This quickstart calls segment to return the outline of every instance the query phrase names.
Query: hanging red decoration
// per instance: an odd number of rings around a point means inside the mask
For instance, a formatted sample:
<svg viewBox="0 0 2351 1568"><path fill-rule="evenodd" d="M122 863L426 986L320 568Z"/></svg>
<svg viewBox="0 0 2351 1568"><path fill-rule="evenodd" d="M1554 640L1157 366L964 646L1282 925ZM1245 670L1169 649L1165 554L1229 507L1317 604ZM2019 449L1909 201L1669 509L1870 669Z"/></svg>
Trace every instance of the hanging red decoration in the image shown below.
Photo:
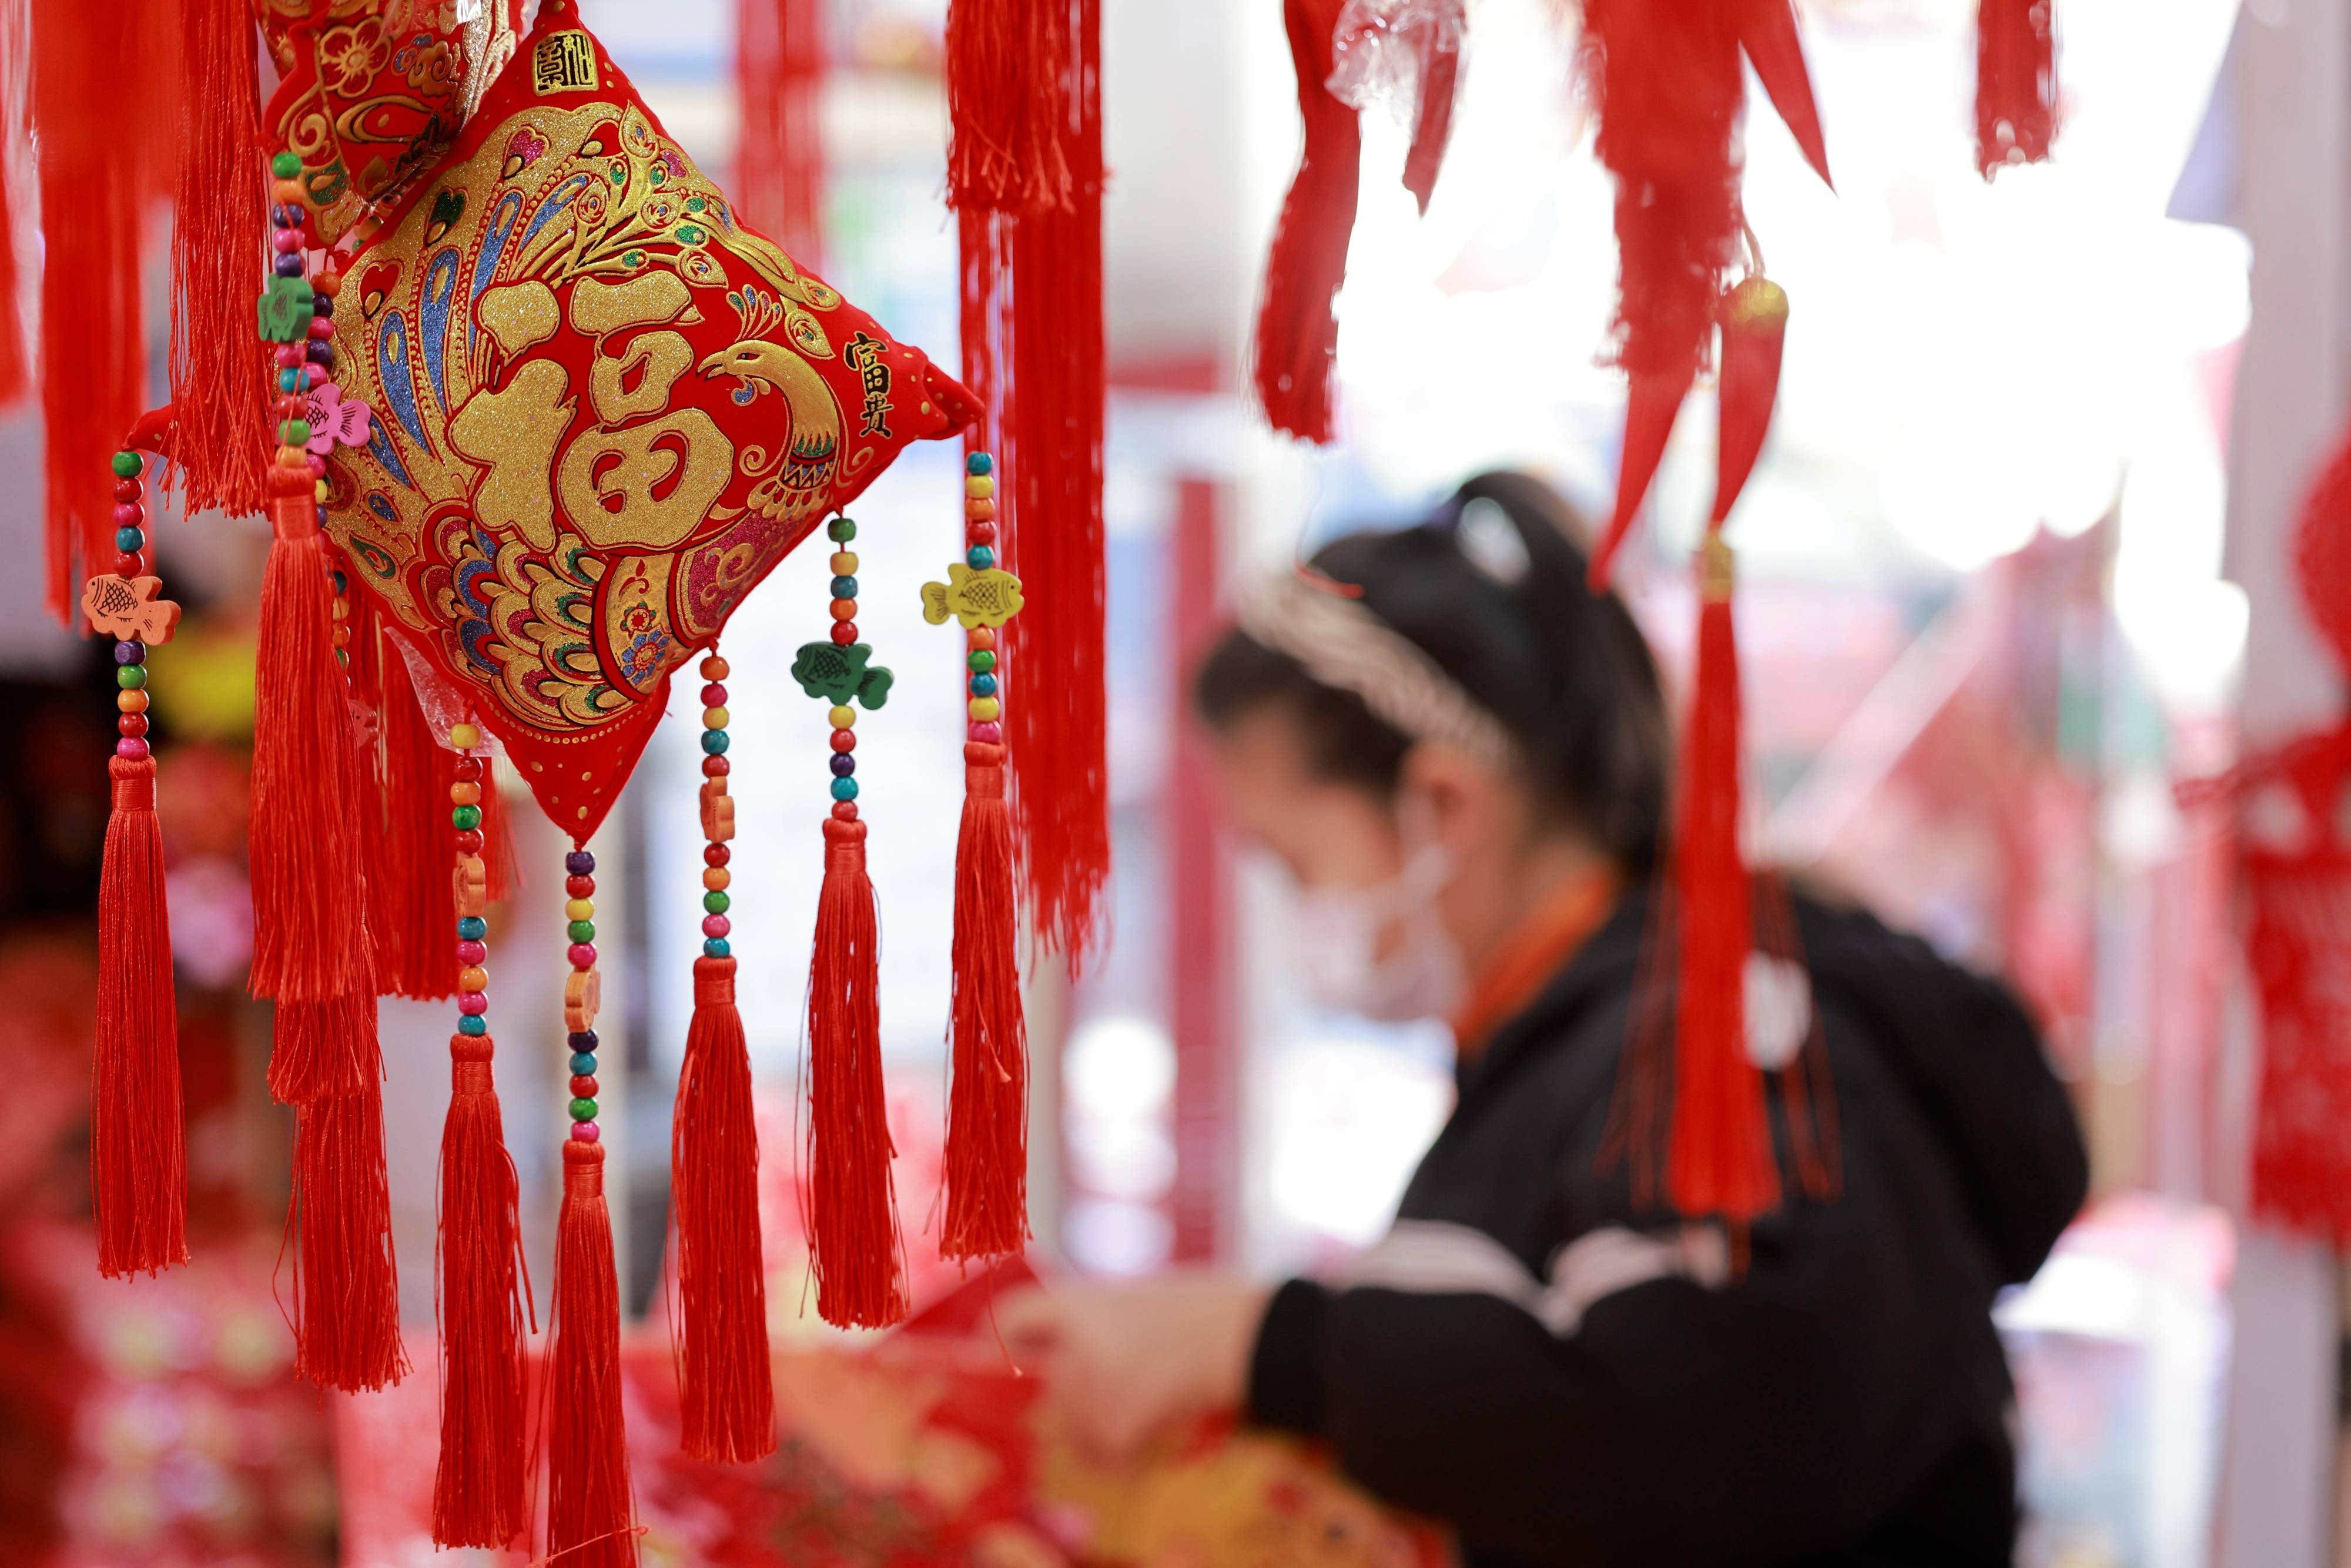
<svg viewBox="0 0 2351 1568"><path fill-rule="evenodd" d="M748 222L777 237L787 252L810 268L822 269L826 158L821 131L821 100L826 71L824 0L737 0L737 85L739 120L735 185L737 203Z"/></svg>
<svg viewBox="0 0 2351 1568"><path fill-rule="evenodd" d="M2041 161L2048 155L2056 127L2057 100L2052 0L1979 0L1975 105L1977 162L1980 172L1989 180L2001 167Z"/></svg>
<svg viewBox="0 0 2351 1568"><path fill-rule="evenodd" d="M1283 204L1267 263L1255 338L1254 375L1259 400L1273 429L1313 443L1327 443L1333 434L1332 376L1338 340L1333 303L1343 278L1357 204L1361 148L1357 113L1327 90L1341 0L1285 0L1283 14L1305 133L1301 162Z"/></svg>

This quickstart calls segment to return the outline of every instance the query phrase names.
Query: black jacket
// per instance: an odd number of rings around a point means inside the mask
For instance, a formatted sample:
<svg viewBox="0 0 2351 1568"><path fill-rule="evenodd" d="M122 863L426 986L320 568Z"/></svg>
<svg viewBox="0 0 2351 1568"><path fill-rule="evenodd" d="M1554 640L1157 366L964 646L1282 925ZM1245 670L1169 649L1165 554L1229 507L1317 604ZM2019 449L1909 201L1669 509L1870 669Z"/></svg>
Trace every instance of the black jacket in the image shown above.
<svg viewBox="0 0 2351 1568"><path fill-rule="evenodd" d="M1726 1280L1707 1239L1633 1210L1625 1172L1598 1169L1644 924L1632 899L1575 955L1542 995L1459 1071L1459 1103L1402 1198L1396 1228L1342 1289L1295 1281L1276 1294L1259 1333L1249 1390L1256 1420L1328 1439L1345 1470L1381 1497L1453 1524L1470 1563L1799 1568L2007 1564L2016 1527L2008 1369L1988 1313L1998 1288L2031 1276L2085 1197L2087 1163L2073 1112L2011 995L1864 915L1799 900L1796 921L1834 1077L1843 1188L1832 1203L1796 1197L1755 1225L1744 1274Z"/></svg>

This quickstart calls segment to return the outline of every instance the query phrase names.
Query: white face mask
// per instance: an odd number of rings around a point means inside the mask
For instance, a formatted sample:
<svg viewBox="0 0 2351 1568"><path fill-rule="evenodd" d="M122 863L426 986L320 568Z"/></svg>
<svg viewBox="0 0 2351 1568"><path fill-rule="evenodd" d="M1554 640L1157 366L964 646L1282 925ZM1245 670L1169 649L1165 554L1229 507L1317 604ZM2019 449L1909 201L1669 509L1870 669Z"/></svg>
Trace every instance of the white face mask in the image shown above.
<svg viewBox="0 0 2351 1568"><path fill-rule="evenodd" d="M1305 888L1296 896L1296 952L1302 987L1315 1002L1384 1022L1451 1016L1467 990L1464 966L1458 948L1437 915L1436 900L1454 876L1450 854L1440 845L1429 844L1410 856L1401 873L1384 883L1362 889Z"/></svg>

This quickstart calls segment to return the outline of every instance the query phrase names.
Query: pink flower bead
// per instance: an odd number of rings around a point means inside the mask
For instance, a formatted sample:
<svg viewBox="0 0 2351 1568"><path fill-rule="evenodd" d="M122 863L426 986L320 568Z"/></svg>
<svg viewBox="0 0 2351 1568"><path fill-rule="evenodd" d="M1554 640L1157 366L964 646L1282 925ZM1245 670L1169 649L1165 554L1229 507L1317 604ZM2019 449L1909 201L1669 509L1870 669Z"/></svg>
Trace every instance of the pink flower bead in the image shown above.
<svg viewBox="0 0 2351 1568"><path fill-rule="evenodd" d="M463 992L458 996L458 1009L462 1015L477 1016L485 1014L488 1005L486 994L481 992Z"/></svg>
<svg viewBox="0 0 2351 1568"><path fill-rule="evenodd" d="M1001 744L1002 732L1000 724L994 721L973 723L969 727L969 737L972 741L987 744Z"/></svg>
<svg viewBox="0 0 2351 1568"><path fill-rule="evenodd" d="M592 1121L573 1124L571 1134L574 1139L586 1143L597 1143L601 1135L598 1124Z"/></svg>
<svg viewBox="0 0 2351 1568"><path fill-rule="evenodd" d="M589 943L572 944L568 951L569 961L575 969L584 970L591 968L596 965L597 951L594 946Z"/></svg>
<svg viewBox="0 0 2351 1568"><path fill-rule="evenodd" d="M118 740L117 756L129 759L145 758L149 754L148 743L141 737L125 737Z"/></svg>
<svg viewBox="0 0 2351 1568"><path fill-rule="evenodd" d="M724 938L728 935L730 925L726 915L714 914L706 916L702 924L703 934L707 938Z"/></svg>
<svg viewBox="0 0 2351 1568"><path fill-rule="evenodd" d="M461 940L456 946L456 956L463 966L477 966L483 964L486 957L486 943L477 940Z"/></svg>

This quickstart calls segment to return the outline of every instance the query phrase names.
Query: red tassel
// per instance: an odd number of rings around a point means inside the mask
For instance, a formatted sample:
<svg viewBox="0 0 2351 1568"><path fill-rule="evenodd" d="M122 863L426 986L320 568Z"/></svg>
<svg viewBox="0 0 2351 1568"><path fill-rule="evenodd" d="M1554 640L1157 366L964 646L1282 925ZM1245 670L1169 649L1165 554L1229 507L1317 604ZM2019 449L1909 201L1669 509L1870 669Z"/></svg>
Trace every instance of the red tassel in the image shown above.
<svg viewBox="0 0 2351 1568"><path fill-rule="evenodd" d="M619 1369L619 1304L611 1229L602 1186L603 1145L573 1138L564 1142L564 1193L559 1215L551 1313L553 1339L548 1368L548 1504L546 1552L542 1561L561 1563L567 1568L632 1568L639 1562Z"/></svg>
<svg viewBox="0 0 2351 1568"><path fill-rule="evenodd" d="M1687 1218L1718 1217L1744 1223L1776 1205L1781 1191L1759 1071L1748 1055L1744 1006L1745 971L1753 943L1750 883L1740 847L1740 690L1731 609L1734 561L1719 533L1710 531L1699 555L1700 607L1696 677L1684 749L1673 857L1678 923L1674 1104L1669 1136L1667 1196L1676 1211Z"/></svg>
<svg viewBox="0 0 2351 1568"><path fill-rule="evenodd" d="M298 1375L320 1386L358 1393L396 1384L409 1370L400 1337L396 1266L392 1244L383 1134L380 1059L372 1053L366 1085L359 1094L311 1101L298 1109L294 1181L298 1250L296 1324Z"/></svg>
<svg viewBox="0 0 2351 1568"><path fill-rule="evenodd" d="M758 1197L758 1147L747 1043L735 1000L735 958L704 956L695 962L695 1002L674 1112L672 1196L676 1227L678 1286L683 1326L682 1416L684 1450L691 1457L733 1463L755 1459L775 1450L776 1436Z"/></svg>
<svg viewBox="0 0 2351 1568"><path fill-rule="evenodd" d="M817 1278L819 1315L835 1326L885 1327L903 1320L910 1311L891 1164L895 1153L887 1127L881 1056L877 979L878 929L864 856L865 823L831 817L823 823L828 853L815 931L809 1019L812 1103L809 1136L810 1266Z"/></svg>
<svg viewBox="0 0 2351 1568"><path fill-rule="evenodd" d="M354 802L358 800L351 722L343 678L331 643L332 599L325 551L308 496L273 499L271 512L276 537L266 564L259 618L250 839L256 932L250 989L280 1001L321 1001L374 990L359 911L361 893Z"/></svg>
<svg viewBox="0 0 2351 1568"><path fill-rule="evenodd" d="M239 516L261 511L269 448L270 392L266 360L252 335L253 303L266 249L266 161L259 146L257 54L250 9L244 0L181 0L177 192L174 211L171 350L172 395L179 433L178 460L189 510L222 507Z"/></svg>
<svg viewBox="0 0 2351 1568"><path fill-rule="evenodd" d="M376 996L362 992L320 1001L282 1001L276 1004L267 1077L271 1096L281 1103L298 1106L320 1099L347 1097L362 1092L378 1066Z"/></svg>
<svg viewBox="0 0 2351 1568"><path fill-rule="evenodd" d="M494 1082L490 1037L456 1034L451 1040L453 1092L441 1143L438 1274L442 1364L440 1445L434 1495L432 1537L439 1546L502 1549L527 1523L524 1491L523 1332L530 1297L520 1249L517 1172L504 1143L501 1110Z"/></svg>
<svg viewBox="0 0 2351 1568"><path fill-rule="evenodd" d="M379 982L388 993L415 999L439 999L455 995L458 969L452 930L451 858L446 825L448 789L455 778L451 755L436 744L416 697L405 660L396 647L389 647L379 660L379 758L382 800L382 832L369 858L370 931L375 941Z"/></svg>
<svg viewBox="0 0 2351 1568"><path fill-rule="evenodd" d="M1740 41L1761 85L1809 163L1826 184L1833 185L1816 102L1803 56L1792 0L1747 0L1740 25Z"/></svg>
<svg viewBox="0 0 2351 1568"><path fill-rule="evenodd" d="M737 74L740 120L735 193L737 206L753 226L775 236L803 270L821 272L825 162L820 111L825 67L823 0L737 0Z"/></svg>
<svg viewBox="0 0 2351 1568"><path fill-rule="evenodd" d="M0 406L14 404L30 390L31 366L20 308L20 273L16 244L16 222L23 193L7 172L6 160L0 160ZM26 134L25 104L16 84L24 81L20 32L11 26L0 38L0 145L21 146Z"/></svg>
<svg viewBox="0 0 2351 1568"><path fill-rule="evenodd" d="M1975 105L1978 168L1987 180L2001 167L2043 160L2048 154L2056 126L2056 86L2053 63L2053 0L1980 0L1978 15L1978 71Z"/></svg>
<svg viewBox="0 0 2351 1568"><path fill-rule="evenodd" d="M954 1260L988 1260L1022 1252L1029 1236L1026 1191L1027 1047L1016 950L1018 914L1011 877L1011 835L1004 799L1003 747L970 741L965 747L967 780L956 853L953 952L953 1072L944 1175L945 1213L941 1234L941 1255Z"/></svg>
<svg viewBox="0 0 2351 1568"><path fill-rule="evenodd" d="M1285 0L1284 16L1305 132L1301 164L1285 200L1268 259L1254 348L1254 380L1261 405L1273 429L1319 444L1329 442L1332 433L1332 374L1338 338L1333 302L1343 279L1357 203L1360 163L1360 131L1357 112L1327 90L1340 0Z"/></svg>
<svg viewBox="0 0 2351 1568"><path fill-rule="evenodd" d="M61 621L70 621L81 582L113 559L112 480L107 465L119 435L142 411L144 349L139 262L141 209L148 192L148 137L124 108L142 92L149 28L128 25L117 10L79 0L34 0L31 16L32 90L44 255L41 287L41 403L44 427L47 605Z"/></svg>
<svg viewBox="0 0 2351 1568"><path fill-rule="evenodd" d="M100 973L92 1086L91 1176L101 1273L111 1278L187 1262L183 1105L162 843L155 809L155 762L118 757L110 761L114 803L107 830L99 895Z"/></svg>
<svg viewBox="0 0 2351 1568"><path fill-rule="evenodd" d="M1718 390L1718 484L1710 519L1718 527L1728 517L1756 464L1775 407L1788 314L1788 300L1783 289L1759 275L1742 280L1725 295L1721 313L1721 347Z"/></svg>
<svg viewBox="0 0 2351 1568"><path fill-rule="evenodd" d="M945 40L952 131L948 158L948 200L956 210L1024 214L1062 207L1071 199L1073 178L1061 134L1066 110L1061 64L1068 56L1068 10L1054 0L954 0L949 8Z"/></svg>

